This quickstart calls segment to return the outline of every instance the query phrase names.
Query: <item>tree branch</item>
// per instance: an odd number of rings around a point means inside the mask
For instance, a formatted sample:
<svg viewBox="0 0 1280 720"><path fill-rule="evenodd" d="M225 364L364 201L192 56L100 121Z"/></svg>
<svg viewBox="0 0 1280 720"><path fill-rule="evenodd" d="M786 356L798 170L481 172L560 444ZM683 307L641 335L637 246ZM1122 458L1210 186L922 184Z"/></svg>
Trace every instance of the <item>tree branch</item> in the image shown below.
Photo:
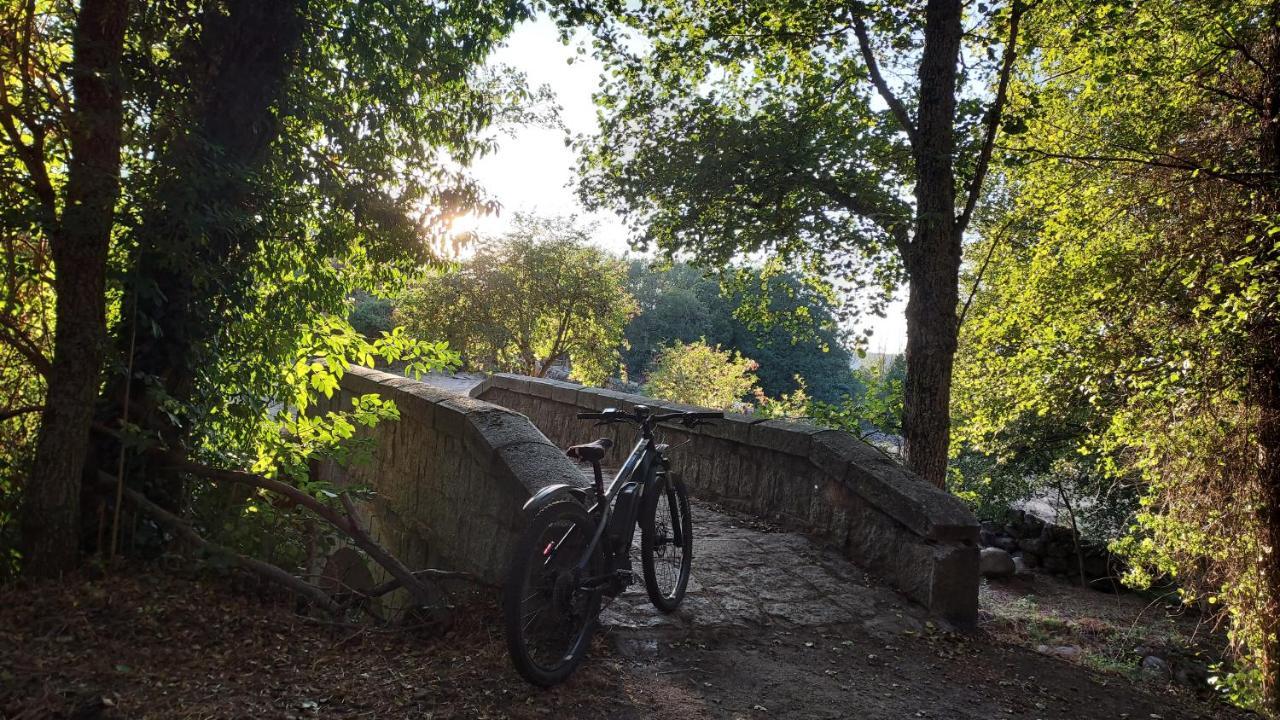
<svg viewBox="0 0 1280 720"><path fill-rule="evenodd" d="M1008 37L1004 50L995 98L987 109L984 119L985 133L971 180L967 192L965 207L957 221L957 230L963 234L971 219L979 198L988 168L1007 95L1008 86L1016 58L1019 24L1024 9L1021 0L1013 0L1010 17Z"/></svg>
<svg viewBox="0 0 1280 720"><path fill-rule="evenodd" d="M207 540L201 536L186 522L147 499L142 493L127 487L123 489L124 496L141 510L185 539L208 553L231 557L240 566L305 598L329 613L336 614L344 609L319 588L304 581L276 566L237 553L230 549ZM103 488L115 488L115 478L102 477Z"/></svg>
<svg viewBox="0 0 1280 720"><path fill-rule="evenodd" d="M255 474L238 471L214 468L190 461L177 453L156 449L146 451L161 457L167 467L218 482L233 482L263 489L282 495L297 504L307 508L345 534L352 535L352 530L346 517L309 494L291 485Z"/></svg>
<svg viewBox="0 0 1280 720"><path fill-rule="evenodd" d="M1020 152L1032 154L1042 159L1057 159L1082 162L1133 164L1189 172L1196 172L1214 178L1246 187L1253 188L1275 177L1276 173L1269 171L1243 172L1225 172L1214 170L1180 158L1162 161L1152 157L1147 158L1117 155L1060 153L1024 146L1005 148L1011 152Z"/></svg>
<svg viewBox="0 0 1280 720"><path fill-rule="evenodd" d="M340 500L349 518L350 534L355 543L388 572L395 579L412 594L420 607L427 608L434 606L434 599L428 588L405 565L370 538L360 525L354 505L348 493L344 492L340 494Z"/></svg>
<svg viewBox="0 0 1280 720"><path fill-rule="evenodd" d="M0 422L1 422L26 414L39 412L43 412L45 408L43 405L27 405L0 411Z"/></svg>
<svg viewBox="0 0 1280 720"><path fill-rule="evenodd" d="M972 303L979 289L984 276L993 258L994 253L1001 241L1005 238L1007 229L1013 220L1009 219L993 239L968 296L964 304L957 323L957 328L962 326Z"/></svg>
<svg viewBox="0 0 1280 720"><path fill-rule="evenodd" d="M452 571L436 569L426 569L411 573L416 578L427 577L437 579L451 579L462 580L486 587L491 586L473 574L460 571ZM354 591L360 595L371 599L381 597L403 586L399 579L393 579L366 591Z"/></svg>
<svg viewBox="0 0 1280 720"><path fill-rule="evenodd" d="M155 450L151 452L162 455L168 467L215 481L239 483L275 492L308 509L351 538L354 543L410 592L422 607L431 607L434 601L430 591L403 563L370 537L361 526L353 503L348 493L342 492L339 497L346 515L325 504L309 494L291 485L251 473L213 468L191 461L175 453Z"/></svg>
<svg viewBox="0 0 1280 720"><path fill-rule="evenodd" d="M876 60L865 21L860 14L855 14L853 21L854 31L858 41L860 51L869 76L881 97L889 107L894 116L903 128L913 146L917 145L917 133L906 107L896 95L892 92L882 75Z"/></svg>
<svg viewBox="0 0 1280 720"><path fill-rule="evenodd" d="M13 322L12 318L6 315L0 314L0 341L12 347L29 361L42 376L49 377L52 371L52 365L31 339Z"/></svg>
<svg viewBox="0 0 1280 720"><path fill-rule="evenodd" d="M847 190L833 179L817 175L799 168L792 168L793 172L804 182L825 195L845 209L859 216L873 221L888 234L899 251L905 256L909 249L911 228L910 216L908 212L898 212L906 209L891 207L892 202L884 203Z"/></svg>

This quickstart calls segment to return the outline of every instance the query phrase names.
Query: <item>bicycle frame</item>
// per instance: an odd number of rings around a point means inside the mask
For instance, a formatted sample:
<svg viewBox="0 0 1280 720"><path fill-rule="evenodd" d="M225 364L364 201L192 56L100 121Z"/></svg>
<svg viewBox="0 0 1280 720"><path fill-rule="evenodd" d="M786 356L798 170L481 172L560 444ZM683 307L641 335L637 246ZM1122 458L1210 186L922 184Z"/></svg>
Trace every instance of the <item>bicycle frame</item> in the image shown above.
<svg viewBox="0 0 1280 720"><path fill-rule="evenodd" d="M581 572L585 571L591 558L599 546L602 538L612 519L616 499L627 482L631 482L635 476L642 468L648 469L655 460L662 465L666 465L666 459L652 437L641 437L636 443L626 460L605 489L602 497L598 497L596 504L587 510L598 518L597 526L591 541L575 569ZM640 478L640 491L636 501L640 503L656 481L657 471L646 473L647 477ZM623 529L627 537L633 537L637 518L633 515L629 527Z"/></svg>

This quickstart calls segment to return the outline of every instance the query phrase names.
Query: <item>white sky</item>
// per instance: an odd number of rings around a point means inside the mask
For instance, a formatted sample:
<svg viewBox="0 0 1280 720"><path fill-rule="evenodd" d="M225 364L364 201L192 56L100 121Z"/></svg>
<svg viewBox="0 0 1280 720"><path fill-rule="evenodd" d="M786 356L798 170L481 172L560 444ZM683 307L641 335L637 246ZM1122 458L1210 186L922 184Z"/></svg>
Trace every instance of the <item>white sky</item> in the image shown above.
<svg viewBox="0 0 1280 720"><path fill-rule="evenodd" d="M597 245L618 254L628 251L626 228L619 217L610 213L588 213L578 201L572 187L575 176L575 153L564 144L563 130L526 127L502 138L498 151L474 164L472 170L479 181L504 209L497 215L456 223L458 230L473 230L486 234L504 231L513 212L534 212L542 214L575 215L598 224ZM572 134L593 134L598 126L591 93L598 87L602 66L588 55L575 55L574 47L561 44L554 23L541 19L521 25L491 60L495 63L513 65L526 73L531 86L548 85L555 92L562 107L562 120ZM905 301L899 300L890 307L886 318L865 318L860 325L873 331L869 351L900 353L905 346ZM571 57L576 59L572 65L566 61Z"/></svg>

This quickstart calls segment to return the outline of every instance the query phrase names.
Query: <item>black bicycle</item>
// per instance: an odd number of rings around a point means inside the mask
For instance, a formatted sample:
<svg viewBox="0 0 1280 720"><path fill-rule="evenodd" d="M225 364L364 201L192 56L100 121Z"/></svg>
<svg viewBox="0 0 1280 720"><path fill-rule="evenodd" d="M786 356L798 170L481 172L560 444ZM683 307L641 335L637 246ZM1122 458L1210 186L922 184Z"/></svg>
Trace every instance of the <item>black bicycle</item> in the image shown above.
<svg viewBox="0 0 1280 720"><path fill-rule="evenodd" d="M640 438L610 484L606 488L599 463L613 443L606 438L568 448L567 456L593 465L595 491L560 483L541 490L523 506L529 524L514 546L504 594L504 617L508 647L516 669L529 683L549 687L565 680L583 659L591 642L603 597L615 597L634 582L630 552L637 522L641 530L641 566L650 601L663 613L675 610L684 597L690 575L692 528L686 489L681 479L668 473L667 446L656 442L654 431L660 423L677 422L688 428L724 416L718 412L657 412L638 404L630 413L614 409L576 415L580 419L596 420L601 424L628 423L639 427Z"/></svg>

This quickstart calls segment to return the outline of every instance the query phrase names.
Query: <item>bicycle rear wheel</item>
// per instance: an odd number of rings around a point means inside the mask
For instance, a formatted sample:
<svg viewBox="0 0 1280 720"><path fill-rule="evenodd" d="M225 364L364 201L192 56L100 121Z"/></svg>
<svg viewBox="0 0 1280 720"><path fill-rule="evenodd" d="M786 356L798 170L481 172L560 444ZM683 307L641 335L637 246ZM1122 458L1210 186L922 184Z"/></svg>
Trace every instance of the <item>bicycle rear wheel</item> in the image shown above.
<svg viewBox="0 0 1280 720"><path fill-rule="evenodd" d="M641 517L641 559L646 588L652 604L664 613L674 611L683 600L690 575L692 555L692 525L687 494L683 481L664 472L660 474L644 501Z"/></svg>
<svg viewBox="0 0 1280 720"><path fill-rule="evenodd" d="M576 569L594 534L595 523L579 503L569 500L553 502L538 512L515 544L504 592L504 624L509 653L518 672L530 683L545 687L563 682L584 658L589 647L601 601L601 590L582 589L584 574ZM587 566L587 575L598 575L600 562L595 557Z"/></svg>

